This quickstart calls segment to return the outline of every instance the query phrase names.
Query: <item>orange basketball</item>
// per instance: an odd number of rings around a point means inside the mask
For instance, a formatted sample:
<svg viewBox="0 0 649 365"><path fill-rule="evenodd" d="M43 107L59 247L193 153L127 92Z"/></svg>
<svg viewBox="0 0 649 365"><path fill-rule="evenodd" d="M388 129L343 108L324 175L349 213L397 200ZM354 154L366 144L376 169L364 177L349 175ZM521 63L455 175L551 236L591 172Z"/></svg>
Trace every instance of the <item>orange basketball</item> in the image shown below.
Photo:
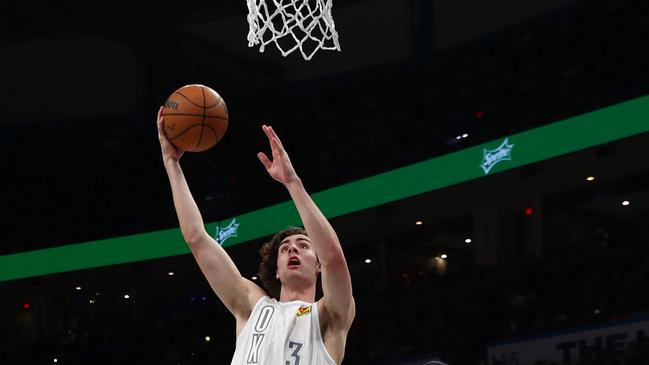
<svg viewBox="0 0 649 365"><path fill-rule="evenodd" d="M180 149L191 152L199 152L207 150L217 144L225 134L228 124L228 111L224 100L215 90L203 85L194 84L184 86L173 92L165 102L162 113L164 120L164 133L171 143Z"/></svg>

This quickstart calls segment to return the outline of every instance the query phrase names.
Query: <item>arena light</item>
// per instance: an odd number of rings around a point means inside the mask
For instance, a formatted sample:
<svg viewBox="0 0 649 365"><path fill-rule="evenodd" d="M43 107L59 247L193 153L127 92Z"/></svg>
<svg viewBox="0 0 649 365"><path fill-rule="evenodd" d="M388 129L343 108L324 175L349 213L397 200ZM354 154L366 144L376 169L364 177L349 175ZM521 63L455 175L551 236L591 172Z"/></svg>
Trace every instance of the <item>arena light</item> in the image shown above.
<svg viewBox="0 0 649 365"><path fill-rule="evenodd" d="M252 280L256 280L259 278L256 276L252 276Z"/></svg>
<svg viewBox="0 0 649 365"><path fill-rule="evenodd" d="M81 286L77 286L74 288L78 291L82 290L82 287Z"/></svg>
<svg viewBox="0 0 649 365"><path fill-rule="evenodd" d="M363 261L367 264L369 264L373 261L372 260L368 258Z"/></svg>
<svg viewBox="0 0 649 365"><path fill-rule="evenodd" d="M130 297L130 295L126 294L122 297L125 299L129 299Z"/></svg>
<svg viewBox="0 0 649 365"><path fill-rule="evenodd" d="M415 225L422 225L423 223L424 222L420 220L416 220L418 221L415 221Z"/></svg>
<svg viewBox="0 0 649 365"><path fill-rule="evenodd" d="M466 238L465 241L465 243L469 244L472 243L472 239L470 238Z"/></svg>
<svg viewBox="0 0 649 365"><path fill-rule="evenodd" d="M205 336L205 340L206 342L210 342L211 340L210 336Z"/></svg>
<svg viewBox="0 0 649 365"><path fill-rule="evenodd" d="M445 259L449 256L446 254L442 254L439 256L443 259Z"/></svg>
<svg viewBox="0 0 649 365"><path fill-rule="evenodd" d="M173 276L176 274L172 271L170 271L169 273L168 271L168 276Z"/></svg>
<svg viewBox="0 0 649 365"><path fill-rule="evenodd" d="M329 219L334 218L476 179L486 177L481 165L485 150L490 151L499 146L504 138L488 142L424 161L315 193L311 196ZM648 132L649 128L646 118L649 113L649 95L505 137L515 147L511 152L511 160L494 165L488 176L643 133ZM164 230L12 254L0 256L0 281L4 281L37 276L182 255L192 254L183 240L178 228ZM239 228L238 233L223 244L224 248L266 237L291 225L300 225L300 218L291 200L223 220L205 224L208 232L215 232L217 226L226 225L235 218Z"/></svg>
<svg viewBox="0 0 649 365"><path fill-rule="evenodd" d="M622 203L623 206L627 206L630 205L630 201L626 200L625 199Z"/></svg>
<svg viewBox="0 0 649 365"><path fill-rule="evenodd" d="M595 180L596 178L593 176L589 176L585 179L590 182L591 182Z"/></svg>

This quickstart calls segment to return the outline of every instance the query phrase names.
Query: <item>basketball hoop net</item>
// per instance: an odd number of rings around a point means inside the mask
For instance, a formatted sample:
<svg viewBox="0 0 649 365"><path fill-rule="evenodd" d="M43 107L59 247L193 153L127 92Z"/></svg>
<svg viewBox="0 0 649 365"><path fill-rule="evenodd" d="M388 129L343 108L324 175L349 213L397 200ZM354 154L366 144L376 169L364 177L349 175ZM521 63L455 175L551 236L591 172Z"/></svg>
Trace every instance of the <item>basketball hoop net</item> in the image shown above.
<svg viewBox="0 0 649 365"><path fill-rule="evenodd" d="M248 35L249 47L259 44L259 52L264 52L265 46L273 41L284 57L298 49L306 61L310 60L319 49L340 51L339 41L331 11L332 7L332 0L247 0L249 13L248 15L249 31Z"/></svg>

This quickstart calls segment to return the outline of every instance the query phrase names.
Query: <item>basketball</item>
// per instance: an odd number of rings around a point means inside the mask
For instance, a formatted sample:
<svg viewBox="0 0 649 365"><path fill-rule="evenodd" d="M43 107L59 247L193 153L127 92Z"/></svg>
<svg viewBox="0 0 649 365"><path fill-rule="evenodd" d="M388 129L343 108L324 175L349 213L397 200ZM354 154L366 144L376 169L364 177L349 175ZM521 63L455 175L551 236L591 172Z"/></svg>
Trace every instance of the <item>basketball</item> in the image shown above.
<svg viewBox="0 0 649 365"><path fill-rule="evenodd" d="M201 152L211 148L223 138L228 126L228 111L224 100L215 90L203 85L193 84L184 86L174 91L165 102L162 113L164 120L164 133L171 143L178 148L191 152Z"/></svg>

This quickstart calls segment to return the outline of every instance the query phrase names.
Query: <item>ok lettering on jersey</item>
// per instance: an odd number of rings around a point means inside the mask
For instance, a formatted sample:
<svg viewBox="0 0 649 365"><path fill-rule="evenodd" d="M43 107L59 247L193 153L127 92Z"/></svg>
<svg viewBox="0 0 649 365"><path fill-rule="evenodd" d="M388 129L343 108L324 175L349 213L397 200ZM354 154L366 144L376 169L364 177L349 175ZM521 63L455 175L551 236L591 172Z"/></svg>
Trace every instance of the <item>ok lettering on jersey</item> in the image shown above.
<svg viewBox="0 0 649 365"><path fill-rule="evenodd" d="M247 364L257 364L259 361L259 350L265 335L264 333L267 329L274 313L274 309L271 305L267 305L261 309L261 310L254 327L255 332L252 336L252 341L246 357L247 361L246 360Z"/></svg>

